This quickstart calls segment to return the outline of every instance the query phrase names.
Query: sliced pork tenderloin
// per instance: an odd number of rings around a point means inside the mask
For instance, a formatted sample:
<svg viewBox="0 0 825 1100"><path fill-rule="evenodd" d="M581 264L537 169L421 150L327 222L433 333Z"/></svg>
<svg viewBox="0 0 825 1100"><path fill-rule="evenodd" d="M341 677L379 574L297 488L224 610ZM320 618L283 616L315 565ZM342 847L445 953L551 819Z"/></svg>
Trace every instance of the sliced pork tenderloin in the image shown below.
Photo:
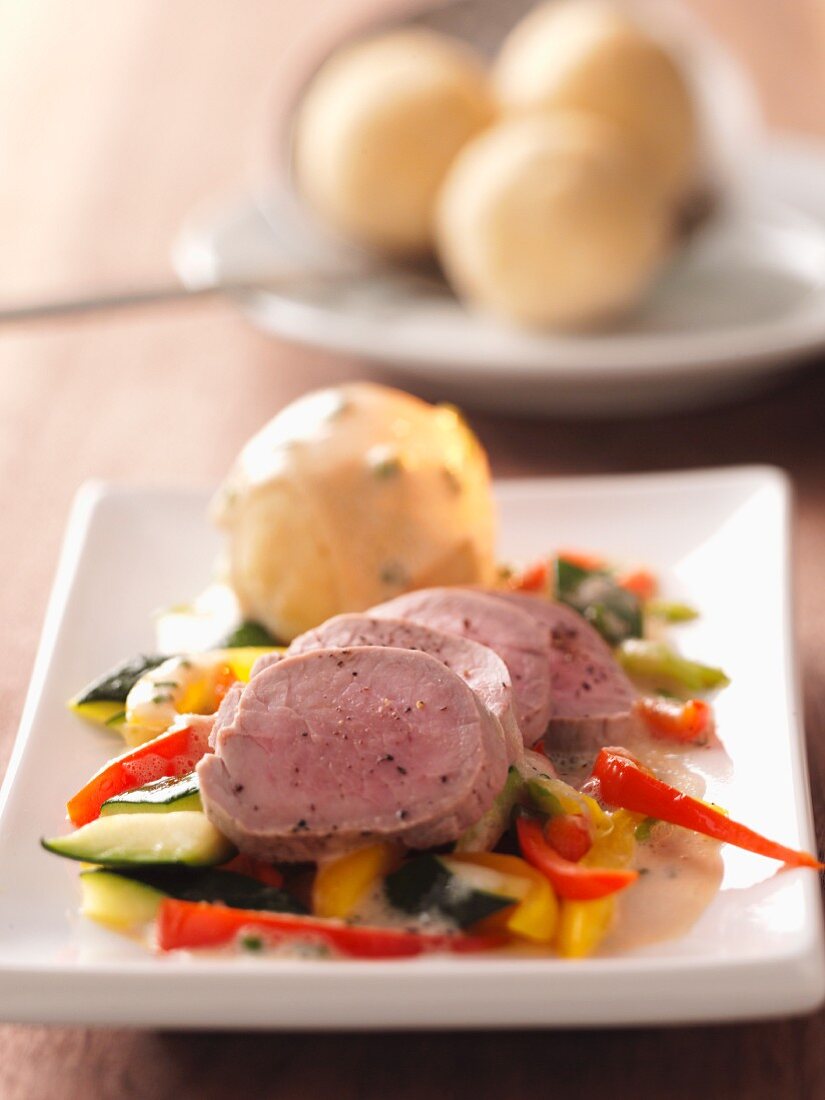
<svg viewBox="0 0 825 1100"><path fill-rule="evenodd" d="M569 752L594 752L606 744L619 744L639 726L634 707L638 693L598 632L575 610L565 605L522 593L494 592L496 599L528 614L548 631L551 640L550 669L554 708L546 738L550 750Z"/></svg>
<svg viewBox="0 0 825 1100"><path fill-rule="evenodd" d="M210 746L214 749L218 735L223 726L231 724L234 718L245 684L240 681L236 681L228 689L215 714L209 739Z"/></svg>
<svg viewBox="0 0 825 1100"><path fill-rule="evenodd" d="M293 640L288 649L290 655L324 648L375 645L422 651L431 655L462 678L473 690L480 701L501 724L510 764L521 758L523 743L513 708L513 693L509 671L501 658L487 646L454 634L449 634L406 620L377 617L365 614L344 614L333 618Z"/></svg>
<svg viewBox="0 0 825 1100"><path fill-rule="evenodd" d="M388 647L354 647L345 649L323 649L286 657L255 675L236 699L233 713L226 712L216 734L214 751L197 766L206 817L244 853L268 860L310 861L378 840L395 840L417 849L453 841L486 811L505 783L509 758L499 723L460 677L427 653Z"/></svg>
<svg viewBox="0 0 825 1100"><path fill-rule="evenodd" d="M371 609L368 614L373 617L407 620L433 629L467 638L490 648L502 659L509 671L513 690L513 706L524 743L528 747L538 741L546 730L551 711L550 642L546 628L526 612L514 607L507 608L489 593L475 590L443 587L413 591Z"/></svg>

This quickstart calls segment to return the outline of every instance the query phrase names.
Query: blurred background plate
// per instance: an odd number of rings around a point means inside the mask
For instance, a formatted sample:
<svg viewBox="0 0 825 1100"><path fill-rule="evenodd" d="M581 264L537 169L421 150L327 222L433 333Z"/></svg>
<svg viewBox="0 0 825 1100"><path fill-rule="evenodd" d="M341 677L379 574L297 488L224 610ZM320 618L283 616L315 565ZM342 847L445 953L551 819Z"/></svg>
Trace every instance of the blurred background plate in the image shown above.
<svg viewBox="0 0 825 1100"><path fill-rule="evenodd" d="M410 22L462 39L488 57L534 0L459 0L411 5L405 0L312 30L285 80L281 74L266 102L266 120L257 127L263 145L258 182L243 195L204 208L189 219L174 248L174 265L187 286L254 284L262 289L237 295L242 309L259 328L278 336L379 364L427 396L455 399L464 405L523 413L580 416L651 414L731 400L769 384L804 356L825 346L825 147L762 135L754 86L729 50L678 0L619 0L651 33L665 41L679 60L701 119L711 212L693 231L638 309L611 328L583 335L522 330L470 311L456 300L434 268L422 274L373 260L322 233L298 200L292 176L292 139L297 107L322 62L344 42L390 25ZM312 279L317 271L350 272L344 279ZM298 278L285 292L283 274Z"/></svg>
<svg viewBox="0 0 825 1100"><path fill-rule="evenodd" d="M619 328L601 334L558 336L518 331L467 311L444 288L397 278L374 278L290 293L259 291L239 297L241 308L264 332L383 364L424 391L454 398L470 406L582 416L662 412L735 398L768 385L797 361L825 346L825 147L799 141L774 139L753 156L747 178L674 263L643 309ZM306 264L317 246L289 195L262 200L249 195L198 212L185 226L174 248L174 263L181 278L192 287L211 282L260 279L290 263Z"/></svg>

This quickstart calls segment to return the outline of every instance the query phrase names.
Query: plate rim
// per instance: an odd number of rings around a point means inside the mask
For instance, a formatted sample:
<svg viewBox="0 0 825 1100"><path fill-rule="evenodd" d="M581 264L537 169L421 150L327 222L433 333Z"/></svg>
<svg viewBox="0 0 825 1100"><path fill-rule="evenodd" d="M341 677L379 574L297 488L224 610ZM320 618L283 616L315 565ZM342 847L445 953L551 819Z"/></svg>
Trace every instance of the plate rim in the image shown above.
<svg viewBox="0 0 825 1100"><path fill-rule="evenodd" d="M295 960L255 960L256 969L238 965L239 960L159 960L155 957L91 963L0 963L0 980L5 988L0 1018L8 1021L113 1023L161 1026L315 1029L328 1026L349 1029L431 1027L612 1026L761 1018L815 1009L825 998L825 964L819 891L813 875L802 880L806 908L814 919L805 925L806 935L761 960L740 957L729 959L611 957L578 962L536 959L498 959L424 960L412 970L406 962L333 961L315 969ZM131 498L206 495L206 490L150 486L126 486L94 480L82 484L71 507L20 725L0 794L0 836L5 808L34 728L44 686L58 654L57 644L97 506L110 496ZM617 488L658 488L675 483L741 482L772 486L781 496L783 532L783 610L789 645L786 650L790 705L801 715L801 669L796 653L791 592L789 521L792 488L786 472L770 465L754 464L635 474L499 479L495 488L507 494L541 493L547 489L572 493ZM596 1005L587 1002L606 978L716 975L737 973L758 993L771 978L791 970L796 975L796 992L768 1009L756 995L734 1013L693 1000L677 1010L643 1002L630 1007L614 994ZM521 1006L509 1005L504 1019L495 1019L485 1008L469 1011L464 998L439 987L439 1005L424 1019L386 1018L387 1007L375 990L403 979L409 988L443 986L460 974L462 991L474 985L489 994L491 981L511 974L523 982ZM354 974L371 992L372 1004L358 1019L307 1011L329 988L331 978ZM812 804L803 727L798 719L793 723L792 740L796 811L806 842L814 839ZM537 999L550 975L561 985L584 989L584 1004L575 1001L569 1021L536 1019ZM244 991L265 992L274 976L302 1006L297 1017L288 1010L274 1016L244 1015ZM161 993L170 985L187 988L195 999L187 1011L178 999L168 998L164 1006L151 1002L140 1011L111 998L123 981ZM201 986L218 987L239 1013L233 1020L195 1003ZM61 982L62 1008L49 1002L46 980Z"/></svg>
<svg viewBox="0 0 825 1100"><path fill-rule="evenodd" d="M772 320L673 336L649 333L588 335L538 334L497 325L512 342L505 350L497 347L487 352L481 341L469 347L454 343L442 358L435 348L410 350L403 333L395 333L393 326L370 321L368 334L352 328L347 312L266 291L235 291L230 296L246 316L262 331L305 345L345 355L357 355L374 362L390 362L424 378L440 377L446 368L460 378L471 380L469 371L491 381L506 375L521 382L562 386L585 382L618 383L673 377L702 377L721 369L733 376L760 369L780 374L825 347L825 324L822 320L825 272L821 281L791 313ZM196 288L215 281L221 263L215 244L215 226L240 210L261 214L273 197L259 188L236 193L231 199L212 200L193 210L182 224L171 250L172 265L185 285ZM759 178L759 160L785 161L810 172L815 164L825 180L825 142L773 134L755 151L752 177ZM768 213L782 207L812 224L820 220L793 200L761 199L754 187L741 189L746 207L761 202Z"/></svg>

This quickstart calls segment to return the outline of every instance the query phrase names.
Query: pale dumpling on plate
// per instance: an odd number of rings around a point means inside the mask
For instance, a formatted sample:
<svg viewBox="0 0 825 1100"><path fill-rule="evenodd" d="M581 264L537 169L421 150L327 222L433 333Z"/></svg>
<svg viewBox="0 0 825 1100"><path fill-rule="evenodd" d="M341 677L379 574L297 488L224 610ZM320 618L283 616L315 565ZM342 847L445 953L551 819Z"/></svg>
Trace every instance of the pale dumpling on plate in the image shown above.
<svg viewBox="0 0 825 1100"><path fill-rule="evenodd" d="M671 52L616 6L594 0L564 0L540 5L519 22L506 39L494 67L493 82L501 109L516 113L576 108L592 112L614 123L634 145L649 182L659 188L665 199L678 203L697 183L699 152L698 119L691 91Z"/></svg>
<svg viewBox="0 0 825 1100"><path fill-rule="evenodd" d="M227 536L225 568L244 615L260 622L285 641L338 613L362 610L409 589L437 585L490 583L494 575L495 518L486 453L456 410L449 406L434 406L395 389L361 382L309 393L284 409L247 443L213 502L213 516Z"/></svg>
<svg viewBox="0 0 825 1100"><path fill-rule="evenodd" d="M631 307L650 283L667 250L669 216L658 192L644 185L637 162L616 129L592 114L556 112L512 119L489 130L466 146L450 171L441 194L438 213L438 254L452 284L467 301L508 321L535 327L581 327L610 319Z"/></svg>
<svg viewBox="0 0 825 1100"><path fill-rule="evenodd" d="M321 219L341 234L362 246L396 255L419 255L431 249L433 212L437 191L450 164L463 144L493 119L493 102L484 68L467 47L450 39L419 29L406 29L380 35L341 49L321 68L304 97L297 117L294 141L294 163L298 189Z"/></svg>

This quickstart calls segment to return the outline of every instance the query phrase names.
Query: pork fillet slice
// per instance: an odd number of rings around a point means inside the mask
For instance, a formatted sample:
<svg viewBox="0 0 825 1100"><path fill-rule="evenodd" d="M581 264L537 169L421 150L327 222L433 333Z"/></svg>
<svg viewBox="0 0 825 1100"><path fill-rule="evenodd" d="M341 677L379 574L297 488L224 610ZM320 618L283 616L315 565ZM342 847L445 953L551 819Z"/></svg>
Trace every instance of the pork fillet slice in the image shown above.
<svg viewBox="0 0 825 1100"><path fill-rule="evenodd" d="M198 764L201 796L207 818L243 852L268 860L299 861L312 860L378 840L394 839L416 849L453 841L489 807L505 782L509 760L499 724L460 677L427 653L388 647L354 647L345 649L323 649L287 657L256 674L238 695L232 716L226 713L215 738L215 751Z"/></svg>
<svg viewBox="0 0 825 1100"><path fill-rule="evenodd" d="M509 671L513 690L513 706L524 743L528 747L538 741L546 730L551 711L550 642L546 628L525 611L513 606L507 607L489 593L467 589L443 587L410 592L372 609L368 614L380 618L403 619L451 634L456 634L487 646L503 660Z"/></svg>
<svg viewBox="0 0 825 1100"><path fill-rule="evenodd" d="M550 747L562 751L595 751L607 744L621 743L637 726L634 708L638 693L597 631L575 610L565 605L522 593L495 592L494 596L501 602L522 610L549 631L551 642L550 667L553 698L553 711L546 738Z"/></svg>
<svg viewBox="0 0 825 1100"><path fill-rule="evenodd" d="M513 708L511 679L507 667L498 655L488 647L472 640L405 620L375 617L364 614L343 614L328 620L320 626L295 638L287 650L290 655L322 648L376 645L421 651L431 655L462 678L473 690L480 701L500 723L507 746L508 758L511 764L521 758L523 743Z"/></svg>

